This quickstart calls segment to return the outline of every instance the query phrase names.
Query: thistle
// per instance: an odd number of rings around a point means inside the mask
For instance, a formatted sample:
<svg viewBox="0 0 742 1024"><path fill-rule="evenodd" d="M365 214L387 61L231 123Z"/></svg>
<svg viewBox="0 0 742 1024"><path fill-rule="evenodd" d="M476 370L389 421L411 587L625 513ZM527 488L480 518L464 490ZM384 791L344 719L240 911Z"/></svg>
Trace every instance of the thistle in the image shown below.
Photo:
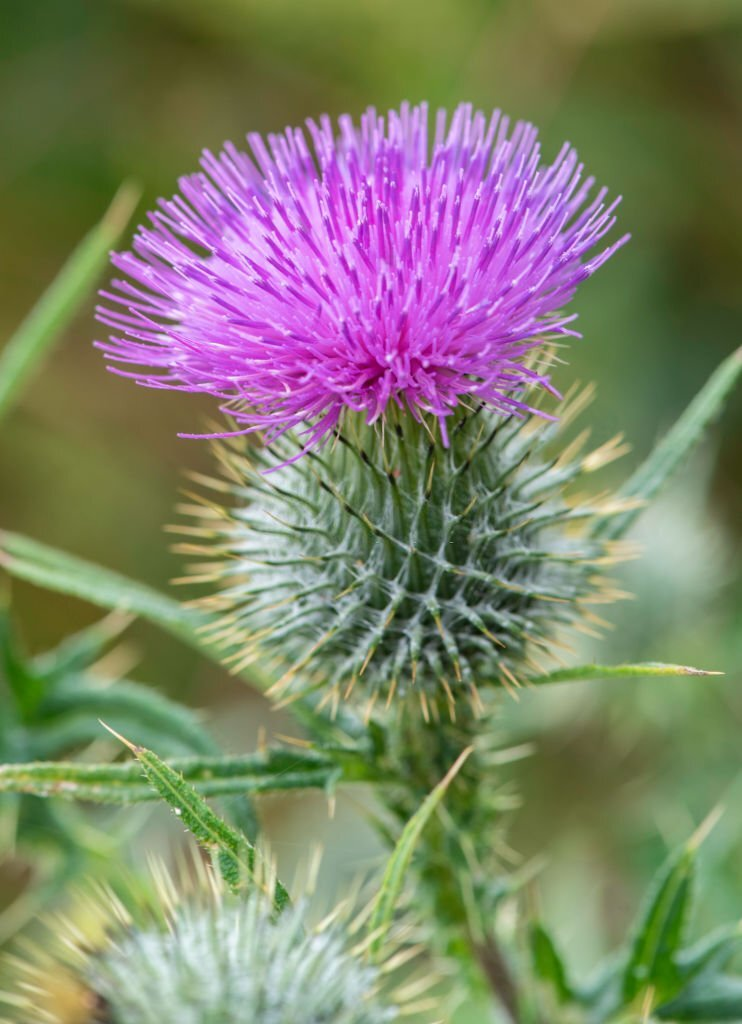
<svg viewBox="0 0 742 1024"><path fill-rule="evenodd" d="M384 117L369 109L356 127L348 116L340 117L338 139L329 118L307 122L313 150L299 128L264 141L254 133L248 137L254 158L228 144L219 156L204 152L201 173L180 179L180 194L160 205L137 235L131 252L114 255L113 262L127 277L113 282L98 318L117 332L100 346L118 371L150 386L213 394L245 431L263 430L269 443L293 428L300 432L303 451L329 439L351 411L371 425L397 408L417 420L429 416L437 421L444 446L448 443L449 421L457 412L484 404L501 413L523 410L525 387L553 389L545 369L529 358L546 340L572 335L574 316L563 311L579 283L593 273L627 238L594 252L614 223L617 200L607 205L605 188L593 195L594 178L585 177L575 151L566 144L551 164L542 164L536 129L523 122L511 126L497 111L490 118L462 103L449 119L439 110L430 150L427 106L403 106Z"/></svg>
<svg viewBox="0 0 742 1024"><path fill-rule="evenodd" d="M144 890L140 883L119 897L103 891L87 902L79 923L57 922L43 948L31 946L23 955L7 957L5 966L11 982L10 992L0 993L0 1015L7 1004L10 1024L116 1024L320 1024L384 1024L401 1019L404 991L389 992L383 965L373 966L363 958L362 944L351 938L352 924L338 911L317 926L308 922L306 901L276 916L269 901L257 890L243 900L230 897L199 868L200 884L183 891L160 869L154 886Z"/></svg>
<svg viewBox="0 0 742 1024"><path fill-rule="evenodd" d="M559 420L546 426L538 416L503 418L484 408L454 418L448 448L438 443L426 426L400 414L387 421L383 433L354 420L320 452L292 461L299 442L290 435L262 450L237 439L216 446L224 474L211 485L229 496L231 507L224 511L210 500L189 508L199 521L180 551L209 557L192 568L199 581L219 585L202 603L219 616L213 634L237 670L272 654L284 672L274 690L292 693L313 683L343 697L356 687L370 699L417 692L425 710L440 697L452 707L461 694L478 703L478 685L518 687L523 670L538 670L539 652L550 652L556 628L590 619L589 604L610 600L611 590L600 570L623 554L621 547L591 538L590 529L598 520L623 506L605 497L594 499L575 493L573 486L622 451L619 437L590 455L580 452L586 436L560 448L557 439L589 395L577 391L562 407ZM281 472L267 472L283 462Z"/></svg>
<svg viewBox="0 0 742 1024"><path fill-rule="evenodd" d="M590 631L602 621L589 609L618 596L602 569L627 555L619 544L639 508L652 497L697 442L740 374L740 356L731 356L622 490L590 497L584 478L623 452L621 436L585 454L586 432L571 440L563 435L590 397L572 387L555 414L542 407L556 393L549 372L574 319L564 308L589 276L626 240L605 244L617 202L606 205L568 146L542 166L535 129L463 107L436 119L432 148L427 141L427 108L340 119L338 139L329 120L251 144L254 159L228 145L218 158L205 153L202 172L180 182L180 194L152 214L130 251L113 257L126 276L106 291L101 320L117 332L101 346L116 370L146 385L212 394L231 419L213 432L222 476L198 479L219 498L197 495L182 549L202 562L192 567L211 590L202 615L126 578L12 533L0 534L2 568L33 582L107 606L125 607L243 673L256 658L282 666L272 692L288 699L321 689L322 701L302 700L294 705L308 736L254 753L167 761L115 732L137 763L15 762L15 738L39 720L56 742L89 736L60 729L60 712L87 713L91 693L51 708L40 680L13 657L5 658L9 689L20 714L10 730L11 764L0 766L0 792L118 803L160 797L209 855L218 884L202 865L186 894L162 879L151 898L106 898L93 914L95 930L59 928L43 950L11 963L12 991L0 993L14 1024L382 1024L419 1011L429 977L389 991L389 973L417 953L396 943L406 872L415 874L415 914L435 925L426 939L455 964L455 980L471 1004L488 995L501 1018L519 1024L580 1017L598 1024L611 1020L740 1020L741 980L725 970L741 931L737 924L683 949L695 849L714 815L666 865L635 933L593 983L574 986L546 929L538 921L531 932L531 970L518 957L511 902L531 873L504 871L503 817L514 806L501 766L527 753L527 744L503 750L495 739L494 702L477 688L637 675L682 676L710 673L679 664L576 665L542 671L560 645L556 632L565 626ZM388 813L376 819L384 840L394 846L367 912L352 925L339 912L313 925L305 901L294 904L255 843L258 822L249 806L228 805L247 827L221 819L205 798L373 782ZM91 254L87 246L62 290L53 289L12 346L10 392L43 350L49 323L58 324ZM109 705L138 715L161 739L163 715L203 753L203 737L184 713L137 688L115 692ZM379 698L418 697L423 714L380 714L365 723L351 708L329 716L321 703L363 693L369 720ZM69 677L89 654L89 637L62 652L66 697L80 697ZM47 891L68 883L68 866L51 876ZM77 829L64 830L63 845L76 849Z"/></svg>
<svg viewBox="0 0 742 1024"><path fill-rule="evenodd" d="M250 136L254 160L229 145L218 158L205 153L202 174L180 180L181 194L151 215L151 227L139 229L132 252L113 257L129 279L115 281L99 318L123 333L100 345L115 364L138 364L148 371L132 373L142 384L213 393L233 418L233 435L262 430L267 448L255 453L243 443L220 449L237 503L223 527L210 521L194 529L225 562L199 573L222 587L212 604L228 612L215 634L236 664L245 666L258 649L279 654L288 672L275 688L280 693L305 668L333 695L350 692L361 678L369 700L415 689L424 704L443 695L451 707L462 690L474 700L481 681L513 687L527 658L549 644L555 625L576 620L586 601L601 593L594 570L609 554L605 546L569 529L598 511L566 500L563 491L590 465L569 450L556 455L547 448L556 431L537 409L544 391L555 391L547 373L556 340L574 333L563 307L577 288L626 238L589 255L613 226L616 201L607 206L567 145L550 165L542 165L535 128L460 105L450 120L438 113L431 152L427 137L427 108L404 105L384 118L369 109L358 127L343 116L337 140L329 119L308 123L314 153L299 129L268 139Z"/></svg>

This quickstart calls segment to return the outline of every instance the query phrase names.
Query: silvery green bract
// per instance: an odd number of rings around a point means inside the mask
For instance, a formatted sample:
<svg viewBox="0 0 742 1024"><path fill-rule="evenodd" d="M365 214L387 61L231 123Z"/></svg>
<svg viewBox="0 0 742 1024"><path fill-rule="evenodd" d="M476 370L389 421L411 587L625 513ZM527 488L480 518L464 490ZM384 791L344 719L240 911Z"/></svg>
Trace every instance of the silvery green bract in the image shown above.
<svg viewBox="0 0 742 1024"><path fill-rule="evenodd" d="M214 497L208 494L184 550L201 556L193 571L205 582L218 582L218 592L205 598L204 607L219 614L211 635L237 669L272 654L284 670L275 692L294 692L313 683L344 697L356 689L368 700L416 693L424 705L463 697L477 702L479 686L518 687L524 671L537 672L539 655L548 655L558 627L599 621L589 607L610 600L614 593L601 572L621 555L621 547L590 535L595 524L626 506L610 496L591 497L588 475L621 452L620 437L594 452L584 453L585 435L567 444L562 435L590 393L575 392L551 424L536 416L502 418L483 407L452 419L447 448L437 441L429 425L404 416L392 417L381 430L350 422L321 450L292 461L300 442L290 434L261 451L239 438L216 448L225 473L213 485L228 510L216 515Z"/></svg>
<svg viewBox="0 0 742 1024"><path fill-rule="evenodd" d="M399 1018L397 1012L378 995L379 971L351 956L339 928L318 932L308 927L300 908L286 909L278 918L260 894L238 902L178 907L165 927L135 928L89 962L88 975L90 987L103 1001L115 1024L316 1024L386 1024Z"/></svg>

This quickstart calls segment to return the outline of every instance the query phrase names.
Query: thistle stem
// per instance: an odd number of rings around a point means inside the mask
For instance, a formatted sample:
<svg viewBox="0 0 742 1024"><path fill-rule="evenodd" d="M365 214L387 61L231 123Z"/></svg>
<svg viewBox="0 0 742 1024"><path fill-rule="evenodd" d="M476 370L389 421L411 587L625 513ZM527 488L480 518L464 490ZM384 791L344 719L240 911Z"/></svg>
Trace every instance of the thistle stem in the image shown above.
<svg viewBox="0 0 742 1024"><path fill-rule="evenodd" d="M521 1020L517 987L506 959L494 937L490 934L482 943L472 943L480 967L492 992L506 1011L513 1024L520 1024Z"/></svg>
<svg viewBox="0 0 742 1024"><path fill-rule="evenodd" d="M458 705L456 722L452 722L440 707L427 723L408 706L390 729L389 755L394 763L387 768L403 783L384 794L389 807L400 819L406 822L464 747L475 744L475 750L452 783L446 795L442 809L423 831L415 860L423 912L435 921L440 951L458 961L470 973L472 988L486 988L505 1012L511 1024L522 1024L517 981L494 933L493 922L498 904L506 889L501 880L502 872L492 852L504 807L498 791L496 759L490 755L490 745L494 732L492 716L480 717Z"/></svg>

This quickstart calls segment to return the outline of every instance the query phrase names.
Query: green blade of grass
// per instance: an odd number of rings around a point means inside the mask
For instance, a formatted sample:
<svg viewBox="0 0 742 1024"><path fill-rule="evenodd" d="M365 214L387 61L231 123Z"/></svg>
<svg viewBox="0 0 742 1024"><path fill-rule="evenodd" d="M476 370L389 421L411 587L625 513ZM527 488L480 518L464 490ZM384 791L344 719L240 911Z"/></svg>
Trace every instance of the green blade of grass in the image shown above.
<svg viewBox="0 0 742 1024"><path fill-rule="evenodd" d="M150 687L124 679L106 688L86 686L84 680L76 677L68 681L64 687L58 687L46 696L39 707L33 732L43 739L46 728L55 729L70 720L79 720L94 723L103 716L124 728L147 728L151 733L178 745L183 753L216 757L220 752L217 744L208 733L194 711ZM138 743L144 742L135 737Z"/></svg>
<svg viewBox="0 0 742 1024"><path fill-rule="evenodd" d="M22 535L0 530L0 566L12 575L45 588L85 600L99 607L127 612L140 616L200 650L208 650L209 645L197 631L209 620L202 615L148 586Z"/></svg>
<svg viewBox="0 0 742 1024"><path fill-rule="evenodd" d="M210 618L147 585L116 572L17 533L0 530L0 567L13 576L46 589L87 601L100 608L130 613L158 626L195 649L217 664L222 664L222 649L209 640L208 628ZM270 681L257 665L252 665L241 676L266 689Z"/></svg>
<svg viewBox="0 0 742 1024"><path fill-rule="evenodd" d="M212 641L208 627L212 619L143 583L130 579L118 573L19 534L0 529L0 567L13 576L43 588L84 600L104 609L128 612L156 625L190 646L214 663L223 666L224 649ZM331 716L316 709L320 699L314 694L292 702L294 711L315 736L336 737L340 732L356 738L367 735L368 731L348 710L340 708ZM268 672L256 661L236 674L263 691L267 690L273 680Z"/></svg>
<svg viewBox="0 0 742 1024"><path fill-rule="evenodd" d="M449 786L473 750L473 747L467 747L460 755L444 777L429 794L405 826L386 867L370 919L369 928L369 955L377 959L382 949L396 909L406 873L416 846L425 827L436 810Z"/></svg>
<svg viewBox="0 0 742 1024"><path fill-rule="evenodd" d="M83 239L31 311L17 329L0 353L0 420L19 398L29 380L91 292L98 278L107 264L109 253L125 228L138 201L139 191L129 182L120 188L103 218Z"/></svg>
<svg viewBox="0 0 742 1024"><path fill-rule="evenodd" d="M676 992L680 977L676 956L683 938L685 924L690 912L692 889L695 872L697 850L721 816L721 808L716 808L704 821L689 840L671 855L658 873L636 924L628 958L623 972L622 989L624 1003L628 1006L643 989L651 987L659 999L664 1000Z"/></svg>
<svg viewBox="0 0 742 1024"><path fill-rule="evenodd" d="M721 363L663 439L658 443L650 455L618 492L618 497L637 500L646 504L655 496L685 458L701 439L707 428L720 413L728 396L742 374L742 347ZM624 535L641 513L640 506L599 522L594 532L596 536L610 540L617 539Z"/></svg>

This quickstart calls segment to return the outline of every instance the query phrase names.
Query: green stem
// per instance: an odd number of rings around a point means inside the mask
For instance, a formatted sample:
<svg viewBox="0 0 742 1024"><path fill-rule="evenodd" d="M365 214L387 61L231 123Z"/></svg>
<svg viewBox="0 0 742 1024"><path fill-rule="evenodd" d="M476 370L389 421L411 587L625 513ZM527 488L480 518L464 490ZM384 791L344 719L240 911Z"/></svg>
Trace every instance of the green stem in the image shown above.
<svg viewBox="0 0 742 1024"><path fill-rule="evenodd" d="M477 960L491 990L506 1011L513 1024L520 1024L521 1018L519 1007L519 998L517 988L507 960L494 936L490 934L486 938L483 943L475 945Z"/></svg>
<svg viewBox="0 0 742 1024"><path fill-rule="evenodd" d="M517 984L493 930L494 911L508 888L493 850L504 809L494 754L492 716L479 717L462 702L457 706L457 721L451 722L444 702L428 724L409 706L389 728L388 765L383 773L404 780L404 784L383 792L387 805L400 820L407 821L461 752L472 745L476 748L451 783L441 810L428 824L421 835L412 867L417 875L416 891L436 925L435 931L443 953L461 963L474 989L488 990L514 1024L521 1024L520 1001Z"/></svg>

